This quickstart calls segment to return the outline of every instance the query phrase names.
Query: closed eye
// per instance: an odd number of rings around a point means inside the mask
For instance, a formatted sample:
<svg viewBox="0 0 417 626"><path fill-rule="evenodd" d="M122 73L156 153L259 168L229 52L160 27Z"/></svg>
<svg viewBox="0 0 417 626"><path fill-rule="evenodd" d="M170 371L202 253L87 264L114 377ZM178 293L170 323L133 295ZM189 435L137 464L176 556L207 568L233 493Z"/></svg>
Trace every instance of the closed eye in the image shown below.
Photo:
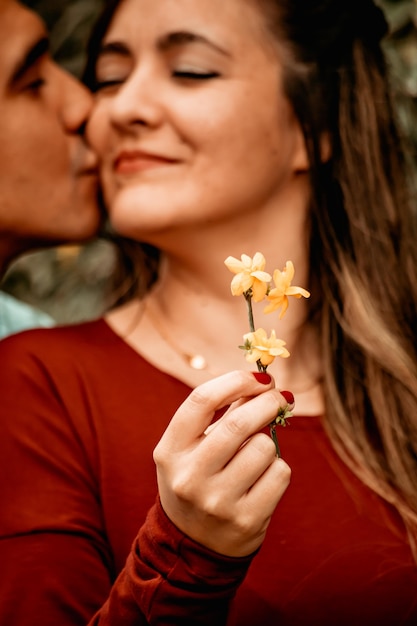
<svg viewBox="0 0 417 626"><path fill-rule="evenodd" d="M108 80L96 80L92 86L92 90L94 93L108 89L110 89L118 86L124 83L126 81L123 79L110 79Z"/></svg>
<svg viewBox="0 0 417 626"><path fill-rule="evenodd" d="M24 88L25 91L31 91L36 92L40 90L46 83L45 79L41 77L38 78L25 85Z"/></svg>
<svg viewBox="0 0 417 626"><path fill-rule="evenodd" d="M215 72L204 72L181 70L175 70L172 75L176 78L188 80L207 80L219 77L219 73Z"/></svg>

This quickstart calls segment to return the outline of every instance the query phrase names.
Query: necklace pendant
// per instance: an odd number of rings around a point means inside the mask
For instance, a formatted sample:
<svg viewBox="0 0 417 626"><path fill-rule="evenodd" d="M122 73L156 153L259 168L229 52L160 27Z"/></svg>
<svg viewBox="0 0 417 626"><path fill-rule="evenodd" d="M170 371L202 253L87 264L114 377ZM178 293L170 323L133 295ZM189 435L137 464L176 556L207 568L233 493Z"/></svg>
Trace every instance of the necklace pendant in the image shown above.
<svg viewBox="0 0 417 626"><path fill-rule="evenodd" d="M188 360L190 367L196 370L203 370L207 368L207 362L205 358L201 355L196 355L190 356L189 355Z"/></svg>

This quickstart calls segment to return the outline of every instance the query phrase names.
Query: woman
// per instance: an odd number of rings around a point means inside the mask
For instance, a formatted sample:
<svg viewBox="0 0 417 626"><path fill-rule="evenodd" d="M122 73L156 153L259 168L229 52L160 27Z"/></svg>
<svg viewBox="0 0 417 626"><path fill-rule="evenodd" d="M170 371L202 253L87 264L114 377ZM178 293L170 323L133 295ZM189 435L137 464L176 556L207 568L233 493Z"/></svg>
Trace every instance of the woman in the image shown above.
<svg viewBox="0 0 417 626"><path fill-rule="evenodd" d="M98 28L87 74L96 91L96 105L86 133L100 158L104 198L114 230L133 241L142 261L142 299L134 298L99 321L75 327L29 332L1 343L0 354L8 369L2 381L2 434L10 471L0 488L8 512L2 514L3 562L7 564L0 609L10 625L28 623L28 606L40 623L80 624L97 612L91 624L413 624L417 617L416 518L417 514L416 427L417 390L415 318L417 286L414 218L406 189L405 158L394 120L379 42L385 31L384 18L371 2L326 1L176 0L124 0L110 3ZM285 318L263 317L262 303L254 315L268 331L275 327L291 353L254 377L238 348L247 327L243 298L232 298L225 259L262 251L269 271L293 261L298 285L308 286L312 298L294 300ZM296 400L295 415L277 435L285 461L276 457L274 444L261 430L294 404L290 388ZM155 447L159 500L153 479L152 452ZM18 582L29 591L13 605Z"/></svg>

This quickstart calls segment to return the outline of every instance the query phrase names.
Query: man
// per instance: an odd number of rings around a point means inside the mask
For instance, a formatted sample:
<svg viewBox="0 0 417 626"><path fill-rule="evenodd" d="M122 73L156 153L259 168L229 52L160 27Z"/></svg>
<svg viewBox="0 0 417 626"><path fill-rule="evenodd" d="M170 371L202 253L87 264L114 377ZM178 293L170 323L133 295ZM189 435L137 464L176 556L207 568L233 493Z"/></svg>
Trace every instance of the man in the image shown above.
<svg viewBox="0 0 417 626"><path fill-rule="evenodd" d="M0 0L0 277L14 257L28 250L62 243L89 239L96 233L100 220L96 197L97 188L96 159L85 143L81 134L92 103L91 96L83 86L57 66L49 56L47 32L40 18L15 0ZM37 323L37 317L22 305L14 306L8 298L2 296L0 311L4 313L0 335ZM49 320L43 316L39 321L42 325L49 325ZM13 317L17 322L13 328Z"/></svg>
<svg viewBox="0 0 417 626"><path fill-rule="evenodd" d="M71 241L86 240L96 233L99 222L99 213L96 201L96 158L85 144L81 135L92 101L89 92L53 62L48 53L48 39L44 25L36 15L14 0L0 0L0 267L1 273L16 255L30 249Z"/></svg>

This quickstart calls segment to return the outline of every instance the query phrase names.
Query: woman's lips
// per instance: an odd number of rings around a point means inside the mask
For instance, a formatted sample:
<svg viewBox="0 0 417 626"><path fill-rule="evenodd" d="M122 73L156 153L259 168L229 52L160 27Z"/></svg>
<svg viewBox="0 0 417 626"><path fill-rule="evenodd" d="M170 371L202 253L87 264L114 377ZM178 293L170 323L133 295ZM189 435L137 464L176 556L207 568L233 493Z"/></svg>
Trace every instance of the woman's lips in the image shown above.
<svg viewBox="0 0 417 626"><path fill-rule="evenodd" d="M160 167L171 165L178 162L176 160L152 154L140 152L122 152L116 159L114 163L114 169L117 174L132 174Z"/></svg>

